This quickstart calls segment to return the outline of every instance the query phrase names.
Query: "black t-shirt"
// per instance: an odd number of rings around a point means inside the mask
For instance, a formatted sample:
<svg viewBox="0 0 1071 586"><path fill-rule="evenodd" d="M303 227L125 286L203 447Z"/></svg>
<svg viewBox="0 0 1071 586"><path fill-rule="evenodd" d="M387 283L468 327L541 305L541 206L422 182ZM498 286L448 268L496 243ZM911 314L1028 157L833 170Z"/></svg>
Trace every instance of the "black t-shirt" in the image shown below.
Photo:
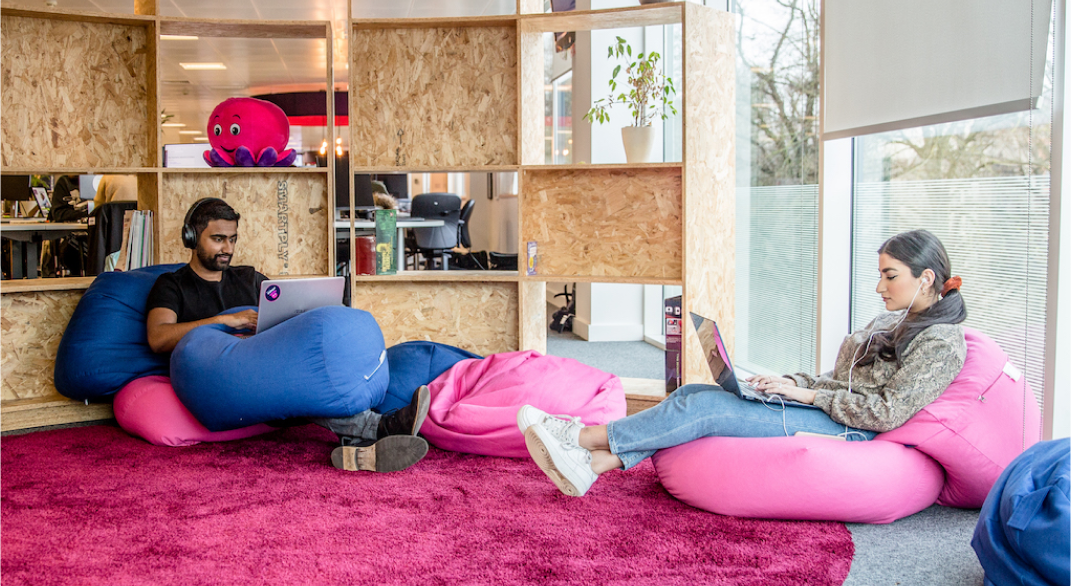
<svg viewBox="0 0 1071 586"><path fill-rule="evenodd" d="M172 273L166 273L159 276L148 296L147 311L160 307L171 309L177 314L177 323L184 323L212 317L229 308L258 304L260 285L267 277L248 266L235 266L224 270L221 281L217 282L206 281L197 275L188 264Z"/></svg>

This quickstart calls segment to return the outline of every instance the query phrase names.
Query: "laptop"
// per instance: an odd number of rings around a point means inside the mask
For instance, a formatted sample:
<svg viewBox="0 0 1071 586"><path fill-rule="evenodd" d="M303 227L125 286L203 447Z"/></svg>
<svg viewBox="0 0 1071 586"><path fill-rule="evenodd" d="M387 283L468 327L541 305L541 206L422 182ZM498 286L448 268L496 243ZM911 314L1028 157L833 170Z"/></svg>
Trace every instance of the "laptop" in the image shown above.
<svg viewBox="0 0 1071 586"><path fill-rule="evenodd" d="M783 404L789 406L818 409L815 405L798 402L781 395L771 395L757 389L749 383L736 377L722 338L715 322L694 313L690 313L710 370L717 384L726 390L745 400L760 402L779 406Z"/></svg>
<svg viewBox="0 0 1071 586"><path fill-rule="evenodd" d="M259 297L257 325L256 333L261 333L282 322L295 316L320 307L342 305L344 292L345 278L341 277L324 277L269 280L262 282Z"/></svg>

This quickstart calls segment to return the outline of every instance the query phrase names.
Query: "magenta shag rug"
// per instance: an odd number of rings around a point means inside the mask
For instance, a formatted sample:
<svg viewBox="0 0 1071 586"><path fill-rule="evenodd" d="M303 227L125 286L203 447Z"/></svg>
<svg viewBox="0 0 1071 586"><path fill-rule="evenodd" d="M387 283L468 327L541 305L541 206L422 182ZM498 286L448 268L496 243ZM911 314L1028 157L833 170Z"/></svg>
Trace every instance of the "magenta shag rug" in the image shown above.
<svg viewBox="0 0 1071 586"><path fill-rule="evenodd" d="M4 586L63 584L153 585L284 584L627 584L840 585L848 574L853 548L849 532L841 523L781 522L725 517L688 507L666 494L649 462L629 472L608 473L582 498L563 497L531 461L476 456L432 450L420 464L392 475L336 471L328 462L334 435L314 426L293 428L242 441L180 448L154 447L113 427L94 426L6 437L0 442L2 491L2 548L0 569Z"/></svg>

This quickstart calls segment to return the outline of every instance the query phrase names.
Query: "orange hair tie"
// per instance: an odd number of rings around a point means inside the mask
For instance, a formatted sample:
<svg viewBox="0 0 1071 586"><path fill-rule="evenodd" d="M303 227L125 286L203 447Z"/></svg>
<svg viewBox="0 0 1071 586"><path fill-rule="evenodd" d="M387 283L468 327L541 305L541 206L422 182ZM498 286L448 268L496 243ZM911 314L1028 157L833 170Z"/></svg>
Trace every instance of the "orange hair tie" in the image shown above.
<svg viewBox="0 0 1071 586"><path fill-rule="evenodd" d="M948 294L952 290L959 290L962 285L962 279L958 276L954 276L945 281L943 289L941 293L942 297Z"/></svg>

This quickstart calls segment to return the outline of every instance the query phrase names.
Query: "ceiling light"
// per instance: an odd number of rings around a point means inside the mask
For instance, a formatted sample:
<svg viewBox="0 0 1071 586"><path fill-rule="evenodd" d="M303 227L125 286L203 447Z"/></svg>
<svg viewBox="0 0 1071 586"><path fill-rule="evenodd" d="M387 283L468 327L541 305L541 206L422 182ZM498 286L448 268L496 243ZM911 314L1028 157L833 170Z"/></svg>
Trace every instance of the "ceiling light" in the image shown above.
<svg viewBox="0 0 1071 586"><path fill-rule="evenodd" d="M320 155L324 155L326 154L327 146L327 141L328 140L324 139L319 151Z"/></svg>
<svg viewBox="0 0 1071 586"><path fill-rule="evenodd" d="M203 142L208 142L210 138L206 137L194 137L193 139L194 141Z"/></svg>
<svg viewBox="0 0 1071 586"><path fill-rule="evenodd" d="M202 131L198 130L183 130L178 132L181 135L198 135L202 134Z"/></svg>
<svg viewBox="0 0 1071 586"><path fill-rule="evenodd" d="M163 127L172 127L179 128L184 127L187 125L184 123L171 122L167 122L160 125Z"/></svg>
<svg viewBox="0 0 1071 586"><path fill-rule="evenodd" d="M177 35L161 34L160 37L161 40L197 40L200 38L197 36L181 35Z"/></svg>
<svg viewBox="0 0 1071 586"><path fill-rule="evenodd" d="M227 68L223 63L217 62L205 62L185 63L179 62L181 67L186 70L226 70Z"/></svg>

